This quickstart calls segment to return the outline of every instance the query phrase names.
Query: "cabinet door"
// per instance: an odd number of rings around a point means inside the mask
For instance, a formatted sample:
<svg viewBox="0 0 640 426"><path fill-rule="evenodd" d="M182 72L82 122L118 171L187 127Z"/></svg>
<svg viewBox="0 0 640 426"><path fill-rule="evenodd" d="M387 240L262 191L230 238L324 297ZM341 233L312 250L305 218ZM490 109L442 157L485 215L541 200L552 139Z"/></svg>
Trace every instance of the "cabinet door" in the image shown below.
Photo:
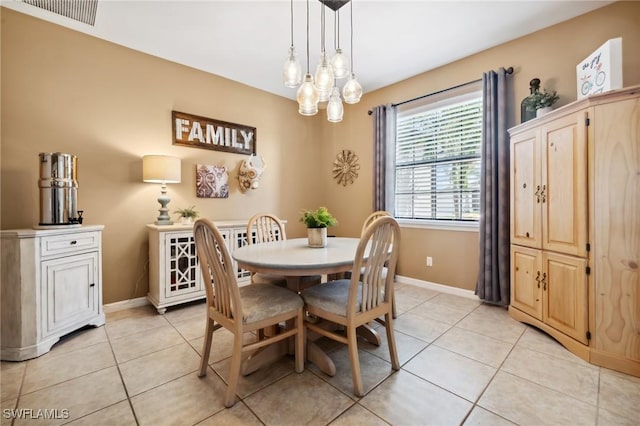
<svg viewBox="0 0 640 426"><path fill-rule="evenodd" d="M587 150L585 113L561 117L542 128L542 196L542 247L545 249L573 255L586 257L587 229Z"/></svg>
<svg viewBox="0 0 640 426"><path fill-rule="evenodd" d="M202 284L201 273L198 261L194 237L192 232L184 233L170 233L165 236L166 283L164 290L164 297L168 299L179 297L203 290Z"/></svg>
<svg viewBox="0 0 640 426"><path fill-rule="evenodd" d="M543 310L542 297L542 258L540 250L511 245L511 306L512 306L540 320L543 320L542 308Z"/></svg>
<svg viewBox="0 0 640 426"><path fill-rule="evenodd" d="M541 224L540 213L541 209L540 156L540 146L538 138L539 133L535 130L516 135L511 139L511 198L511 243L537 248L541 248Z"/></svg>
<svg viewBox="0 0 640 426"><path fill-rule="evenodd" d="M247 239L251 237L251 242L254 243L256 238L255 230L252 230L252 235L248 236L245 228L234 228L232 231L233 235L232 237L231 250L247 245ZM235 261L233 261L237 279L240 281L246 281L250 279L251 275L250 271L240 268Z"/></svg>
<svg viewBox="0 0 640 426"><path fill-rule="evenodd" d="M543 270L546 278L543 283L544 303L544 322L567 335L583 343L588 344L586 334L588 329L587 294L587 288L588 282L586 272L586 259L552 253L544 252L543 257Z"/></svg>
<svg viewBox="0 0 640 426"><path fill-rule="evenodd" d="M98 275L99 259L98 252L87 253L49 260L42 262L41 313L42 338L64 330L77 328L76 324L96 315L98 311Z"/></svg>

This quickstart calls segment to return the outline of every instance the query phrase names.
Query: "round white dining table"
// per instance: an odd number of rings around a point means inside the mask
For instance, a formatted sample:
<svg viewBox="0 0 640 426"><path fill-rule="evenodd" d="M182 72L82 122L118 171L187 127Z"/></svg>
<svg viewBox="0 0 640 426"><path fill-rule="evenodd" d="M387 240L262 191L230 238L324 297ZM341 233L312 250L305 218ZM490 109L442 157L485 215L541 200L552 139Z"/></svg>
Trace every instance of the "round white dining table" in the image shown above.
<svg viewBox="0 0 640 426"><path fill-rule="evenodd" d="M300 238L248 245L234 250L232 256L241 268L254 272L266 273L291 277L328 274L343 272L351 270L359 241L359 238L330 237L325 247L321 248L309 247L306 238Z"/></svg>

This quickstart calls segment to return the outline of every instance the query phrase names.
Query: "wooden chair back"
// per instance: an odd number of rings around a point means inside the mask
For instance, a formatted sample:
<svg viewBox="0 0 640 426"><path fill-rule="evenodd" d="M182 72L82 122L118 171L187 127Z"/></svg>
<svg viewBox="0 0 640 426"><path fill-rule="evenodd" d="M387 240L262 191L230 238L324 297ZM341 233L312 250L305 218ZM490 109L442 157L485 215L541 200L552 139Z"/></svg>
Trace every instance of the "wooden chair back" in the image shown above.
<svg viewBox="0 0 640 426"><path fill-rule="evenodd" d="M393 279L398 257L400 237L400 228L396 220L388 215L382 215L376 219L366 228L361 237L356 253L353 266L349 294L347 312L348 317L374 309L384 302L391 302L393 298ZM358 304L358 292L362 303ZM387 268L388 272L383 274L383 268Z"/></svg>
<svg viewBox="0 0 640 426"><path fill-rule="evenodd" d="M235 329L234 310L236 317L242 317L242 304L236 278L236 273L224 239L214 223L204 218L196 221L193 230L202 272L202 277L206 292L206 299L208 307L214 309L217 314L215 320L221 323L226 328Z"/></svg>
<svg viewBox="0 0 640 426"><path fill-rule="evenodd" d="M285 227L281 220L275 215L268 213L258 213L249 219L247 227L247 244L269 242L281 240L286 240L286 236ZM256 235L255 241L253 241L252 232L255 225Z"/></svg>
<svg viewBox="0 0 640 426"><path fill-rule="evenodd" d="M387 216L391 217L392 216L390 212L386 211L376 211L372 213L365 219L361 231L361 235L363 235L367 227L376 219L380 217L384 217Z"/></svg>

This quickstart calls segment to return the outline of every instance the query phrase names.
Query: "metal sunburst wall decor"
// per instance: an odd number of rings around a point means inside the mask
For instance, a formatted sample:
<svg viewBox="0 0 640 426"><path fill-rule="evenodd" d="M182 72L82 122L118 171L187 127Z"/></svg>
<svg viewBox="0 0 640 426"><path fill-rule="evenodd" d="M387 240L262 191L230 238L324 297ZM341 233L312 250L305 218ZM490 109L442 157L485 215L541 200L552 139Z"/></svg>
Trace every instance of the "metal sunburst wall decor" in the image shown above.
<svg viewBox="0 0 640 426"><path fill-rule="evenodd" d="M352 184L358 176L358 171L361 167L358 163L359 159L357 155L351 150L343 150L337 155L336 159L333 163L333 176L337 181L337 183L345 186L348 184Z"/></svg>

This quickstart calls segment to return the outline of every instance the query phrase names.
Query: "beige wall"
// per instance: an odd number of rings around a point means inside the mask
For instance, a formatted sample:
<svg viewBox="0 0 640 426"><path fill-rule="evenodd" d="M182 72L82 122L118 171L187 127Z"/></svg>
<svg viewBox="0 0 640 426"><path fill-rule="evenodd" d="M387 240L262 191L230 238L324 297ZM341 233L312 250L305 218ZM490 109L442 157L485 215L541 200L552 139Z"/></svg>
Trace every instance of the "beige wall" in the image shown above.
<svg viewBox="0 0 640 426"><path fill-rule="evenodd" d="M326 123L323 116L308 118L298 116L295 102L224 79L109 43L0 7L2 26L1 228L31 227L38 222L38 152L54 151L71 152L79 157L79 206L85 210L86 223L106 225L103 238L104 303L144 296L148 289L146 225L157 217L159 187L141 182L141 156L154 153L172 155L182 159L182 184L170 185L171 209L195 205L202 214L213 219L245 219L257 211L271 211L289 220L288 236L303 236L304 230L298 220L298 210L326 204L341 221L331 234L357 236L365 216L371 211L372 123L366 111L381 103L398 102L478 78L484 70L513 65L516 103L528 93L528 81L538 76L546 87L558 90L561 105L576 99L575 65L609 38L623 36L624 85L640 84L640 3L621 2L383 89L366 94L360 104L345 106L345 120L339 124ZM436 231L404 228L399 274L467 289L473 289L477 272L477 233ZM259 190L244 195L239 192L234 175L243 156L171 145L171 109L257 127L258 151L268 165ZM231 169L231 193L228 199L201 200L194 196L195 163L225 165ZM350 187L337 186L331 175L331 164L340 149L352 149L360 156L360 177ZM426 255L434 256L434 266L427 269L424 264Z"/></svg>
<svg viewBox="0 0 640 426"><path fill-rule="evenodd" d="M289 235L301 235L305 229L297 221L299 209L320 204L323 182L314 177L321 171L322 165L306 158L317 159L322 149L315 137L320 120L300 118L295 102L215 76L122 47L2 8L2 229L28 227L38 224L38 153L54 151L73 153L78 157L79 207L84 210L86 224L105 224L103 236L103 260L104 302L108 303L146 295L148 278L146 268L148 246L145 226L157 217L159 186L141 182L141 157L146 154L165 154L182 158L182 183L168 186L171 210L195 205L202 215L214 219L247 219L257 211L271 211L289 220ZM256 127L258 151L268 165L259 190L244 194L239 192L236 176L239 162L247 156L171 145L171 110L179 111ZM230 197L226 199L197 199L194 186L196 163L227 166L230 170Z"/></svg>
<svg viewBox="0 0 640 426"><path fill-rule="evenodd" d="M329 168L323 169L329 207L341 221L336 233L354 233L372 208L372 118L366 113L376 105L399 102L477 79L487 70L513 66L514 109L513 114L520 123L520 101L529 94L529 81L535 77L541 78L543 87L558 91L560 98L558 107L577 99L575 66L609 38L623 37L623 73L625 86L640 85L640 2L619 2L590 13L502 45L365 95L360 103L345 108L345 120L341 123L323 126L325 163L330 163L340 149L351 149L359 155L362 163L360 177L355 184L346 188L338 187L331 177ZM398 273L404 276L474 290L478 267L478 232L450 232L409 228L402 229L401 259L398 266ZM433 256L433 267L426 268L426 256ZM429 42L425 42L424 55L429 53ZM364 74L367 70L359 70L359 74Z"/></svg>

